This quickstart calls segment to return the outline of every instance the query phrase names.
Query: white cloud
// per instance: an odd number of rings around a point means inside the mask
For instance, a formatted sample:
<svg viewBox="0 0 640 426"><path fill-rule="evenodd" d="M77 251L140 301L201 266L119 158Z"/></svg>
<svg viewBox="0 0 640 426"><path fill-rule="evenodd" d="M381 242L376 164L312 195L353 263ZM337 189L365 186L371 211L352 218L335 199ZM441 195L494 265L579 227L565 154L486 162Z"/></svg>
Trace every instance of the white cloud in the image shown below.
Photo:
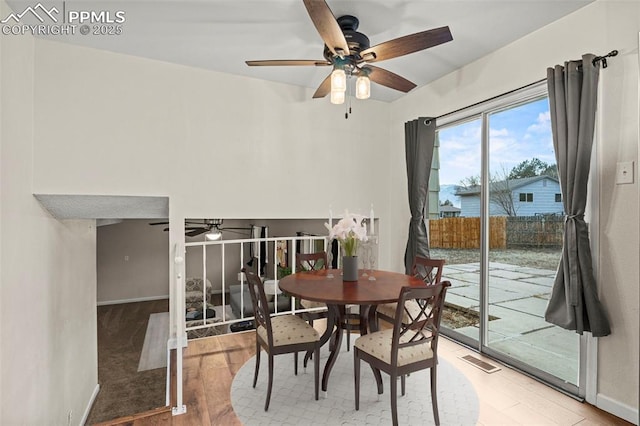
<svg viewBox="0 0 640 426"><path fill-rule="evenodd" d="M490 131L490 137L492 138L496 137L507 136L509 135L509 131L506 128L498 129L491 128Z"/></svg>
<svg viewBox="0 0 640 426"><path fill-rule="evenodd" d="M536 133L543 132L548 132L550 129L550 111L546 111L539 114L535 123L531 125L527 128L527 132L532 132Z"/></svg>

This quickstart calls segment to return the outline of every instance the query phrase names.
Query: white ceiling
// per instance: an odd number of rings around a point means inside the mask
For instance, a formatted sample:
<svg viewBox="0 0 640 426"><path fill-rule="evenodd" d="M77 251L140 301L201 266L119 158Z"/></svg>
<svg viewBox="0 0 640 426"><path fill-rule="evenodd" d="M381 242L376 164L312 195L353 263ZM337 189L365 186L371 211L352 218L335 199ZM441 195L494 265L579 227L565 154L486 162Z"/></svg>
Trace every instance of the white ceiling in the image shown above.
<svg viewBox="0 0 640 426"><path fill-rule="evenodd" d="M116 36L76 35L70 36L50 36L51 39L180 64L260 79L283 82L315 89L331 70L327 67L247 67L244 60L279 59L322 59L323 43L307 13L302 0L213 0L163 1L140 0L133 2L107 2L85 1L81 3L66 2L67 11L75 7L87 10L124 10L127 19L122 25L123 34ZM376 64L412 81L420 87L584 6L593 0L438 0L432 1L376 0L329 1L328 5L336 17L347 14L355 15L360 21L359 31L368 36L372 46L391 39L432 28L449 25L454 41L426 50ZM404 94L372 83L372 98L391 102ZM14 10L20 13L30 2L8 1Z"/></svg>

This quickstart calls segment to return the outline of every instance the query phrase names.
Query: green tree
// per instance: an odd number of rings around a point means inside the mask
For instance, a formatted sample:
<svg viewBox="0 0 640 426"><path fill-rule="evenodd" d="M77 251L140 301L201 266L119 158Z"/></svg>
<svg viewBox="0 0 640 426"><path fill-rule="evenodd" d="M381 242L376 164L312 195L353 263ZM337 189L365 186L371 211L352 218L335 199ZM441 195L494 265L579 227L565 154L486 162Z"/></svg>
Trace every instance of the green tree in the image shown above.
<svg viewBox="0 0 640 426"><path fill-rule="evenodd" d="M557 177L557 168L555 164L549 164L537 158L533 158L529 160L525 160L512 168L508 175L508 179L517 179L538 176L545 175L555 177Z"/></svg>

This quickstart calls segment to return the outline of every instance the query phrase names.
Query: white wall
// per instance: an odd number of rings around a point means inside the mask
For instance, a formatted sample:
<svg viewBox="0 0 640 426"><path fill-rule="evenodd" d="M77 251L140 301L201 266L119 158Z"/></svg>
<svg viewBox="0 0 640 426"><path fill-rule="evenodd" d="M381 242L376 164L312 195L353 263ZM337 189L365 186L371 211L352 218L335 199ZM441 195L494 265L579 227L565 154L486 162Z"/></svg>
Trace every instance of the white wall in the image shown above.
<svg viewBox="0 0 640 426"><path fill-rule="evenodd" d="M187 217L272 218L325 218L331 205L335 215L345 209L367 214L372 202L381 221L379 229L384 233L389 187L387 170L389 123L389 105L375 100L353 101L353 115L344 120L344 107L329 104L329 99L313 100L310 89L235 76L45 40L37 40L35 75L35 193L123 195L161 195L170 197L170 219L180 221ZM170 247L177 243L181 233L174 226L170 236ZM381 253L385 252L386 238L381 238ZM384 253L380 265L385 266Z"/></svg>
<svg viewBox="0 0 640 426"><path fill-rule="evenodd" d="M125 220L120 223L98 227L97 232L97 304L112 303L121 303L169 297L169 264L167 260L169 252L169 234L163 231L164 225L152 226L148 224L159 220Z"/></svg>
<svg viewBox="0 0 640 426"><path fill-rule="evenodd" d="M73 424L79 424L97 384L97 360L95 286L95 227L93 221L59 221L52 218L32 196L34 107L33 67L34 57L34 40L28 36L2 36L0 40L1 63L0 72L1 115L0 122L0 190L1 194L0 223L2 234L0 245L0 323L1 330L0 365L0 424L67 424L70 412ZM0 5L0 15L5 16L10 12L3 1Z"/></svg>
<svg viewBox="0 0 640 426"><path fill-rule="evenodd" d="M612 325L612 335L599 340L598 375L598 405L637 417L638 410L639 344L638 325L639 275L638 185L614 185L615 162L638 160L638 32L640 28L640 2L598 1L420 89L393 103L391 123L400 123L421 116L438 116L489 98L544 78L548 66L579 58L584 53L604 54L614 49L619 50L620 56L609 60L609 67L601 72L600 84L602 89L599 116L600 135L595 145L600 160L596 172L600 182L599 227L591 233L599 243L600 258L596 259L597 277L602 293L602 300L609 314ZM410 215L405 200L406 183L402 129L393 125L391 140L391 181L389 223L397 223L400 235L406 233L405 218ZM394 239L390 248L392 252L404 249L402 239ZM392 267L401 269L400 259Z"/></svg>

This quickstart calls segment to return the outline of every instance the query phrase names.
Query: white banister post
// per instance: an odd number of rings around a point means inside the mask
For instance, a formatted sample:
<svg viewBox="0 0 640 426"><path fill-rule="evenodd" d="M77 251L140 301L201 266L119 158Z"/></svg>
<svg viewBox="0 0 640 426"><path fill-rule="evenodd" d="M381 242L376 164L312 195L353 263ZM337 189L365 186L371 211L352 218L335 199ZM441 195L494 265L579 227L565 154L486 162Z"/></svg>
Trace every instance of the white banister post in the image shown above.
<svg viewBox="0 0 640 426"><path fill-rule="evenodd" d="M172 415L178 415L186 413L186 405L183 404L183 363L182 348L186 347L185 328L185 289L183 276L184 250L181 250L181 245L176 244L174 248L174 266L178 271L176 277L175 299L176 313L176 343L175 347L176 353L176 406L172 408ZM168 341L167 356L168 354L168 372L169 370L171 345ZM168 379L166 383L171 383ZM169 400L169 394L166 399Z"/></svg>
<svg viewBox="0 0 640 426"><path fill-rule="evenodd" d="M225 251L226 245L223 243L221 246L221 259L222 265L221 269L222 279L222 320L224 321L226 318L226 296L225 292L226 288L226 284Z"/></svg>

